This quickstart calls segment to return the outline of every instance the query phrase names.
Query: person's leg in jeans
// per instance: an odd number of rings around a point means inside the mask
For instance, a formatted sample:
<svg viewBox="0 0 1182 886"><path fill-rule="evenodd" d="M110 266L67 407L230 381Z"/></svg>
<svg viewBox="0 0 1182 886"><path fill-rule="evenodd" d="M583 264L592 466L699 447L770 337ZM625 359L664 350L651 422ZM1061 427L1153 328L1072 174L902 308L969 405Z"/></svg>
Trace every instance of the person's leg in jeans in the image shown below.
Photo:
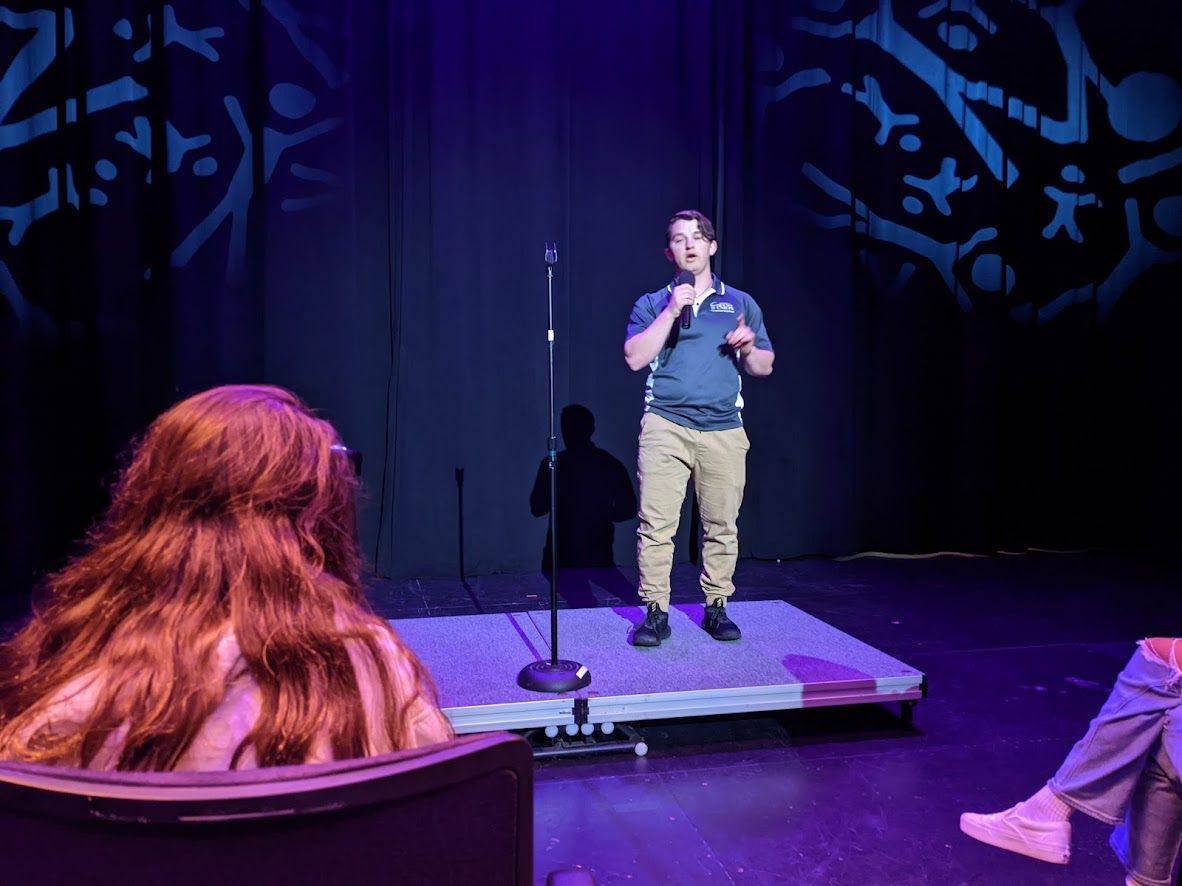
<svg viewBox="0 0 1182 886"><path fill-rule="evenodd" d="M1182 786L1174 759L1182 758L1182 719L1175 714L1168 716L1162 737L1152 753L1134 791L1125 822L1114 829L1110 839L1110 844L1128 871L1128 883L1134 886L1171 886L1175 881L1175 873L1182 844Z"/></svg>
<svg viewBox="0 0 1182 886"><path fill-rule="evenodd" d="M1170 660L1173 643L1162 638L1142 642L1118 677L1117 682L1104 705L1048 784L1052 792L1069 806L1108 824L1116 825L1122 822L1149 753L1157 743L1165 724L1165 714L1177 707L1182 699L1182 676Z"/></svg>
<svg viewBox="0 0 1182 886"><path fill-rule="evenodd" d="M1115 826L1122 821L1148 756L1162 732L1166 714L1181 703L1182 677L1172 656L1172 641L1164 637L1143 641L1117 678L1116 685L1083 738L1076 744L1049 783L1025 801L1003 812L990 814L963 813L960 827L966 834L987 843L1047 861L1066 863L1070 856L1070 814L1077 810Z"/></svg>

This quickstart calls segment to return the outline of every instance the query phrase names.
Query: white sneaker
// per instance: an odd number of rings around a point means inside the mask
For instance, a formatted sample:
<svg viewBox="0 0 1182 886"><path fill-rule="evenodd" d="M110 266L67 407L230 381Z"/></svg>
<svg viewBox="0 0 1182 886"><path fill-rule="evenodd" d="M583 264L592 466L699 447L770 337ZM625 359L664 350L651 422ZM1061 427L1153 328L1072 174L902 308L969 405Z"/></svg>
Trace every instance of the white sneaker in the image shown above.
<svg viewBox="0 0 1182 886"><path fill-rule="evenodd" d="M1071 825L1069 821L1043 821L1022 816L1023 803L994 814L962 813L959 827L966 835L990 845L1050 863L1066 864L1070 861L1071 845Z"/></svg>

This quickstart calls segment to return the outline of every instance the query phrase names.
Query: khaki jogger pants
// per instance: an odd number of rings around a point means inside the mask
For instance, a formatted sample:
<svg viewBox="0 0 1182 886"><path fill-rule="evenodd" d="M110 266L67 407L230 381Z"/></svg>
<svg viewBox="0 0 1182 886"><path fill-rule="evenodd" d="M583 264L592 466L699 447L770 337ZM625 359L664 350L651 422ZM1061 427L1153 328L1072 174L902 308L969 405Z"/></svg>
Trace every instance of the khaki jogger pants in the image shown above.
<svg viewBox="0 0 1182 886"><path fill-rule="evenodd" d="M729 597L735 589L732 580L738 556L737 519L745 488L745 458L750 445L743 427L718 431L698 431L677 424L649 411L642 416L637 472L640 489L637 555L639 570L639 596L647 603L655 602L667 612L670 598L670 575L674 554L674 542L689 478L694 481L703 531L701 585L708 604Z"/></svg>

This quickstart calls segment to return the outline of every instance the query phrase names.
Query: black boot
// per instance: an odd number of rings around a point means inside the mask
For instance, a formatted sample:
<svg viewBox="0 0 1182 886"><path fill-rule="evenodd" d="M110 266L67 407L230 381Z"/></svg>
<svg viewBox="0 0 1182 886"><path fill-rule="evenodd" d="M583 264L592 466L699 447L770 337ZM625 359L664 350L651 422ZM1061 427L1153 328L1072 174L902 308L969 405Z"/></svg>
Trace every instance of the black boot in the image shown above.
<svg viewBox="0 0 1182 886"><path fill-rule="evenodd" d="M670 638L671 630L668 623L668 613L661 610L657 603L649 603L646 616L644 622L637 626L633 635L633 646L659 647L662 640Z"/></svg>

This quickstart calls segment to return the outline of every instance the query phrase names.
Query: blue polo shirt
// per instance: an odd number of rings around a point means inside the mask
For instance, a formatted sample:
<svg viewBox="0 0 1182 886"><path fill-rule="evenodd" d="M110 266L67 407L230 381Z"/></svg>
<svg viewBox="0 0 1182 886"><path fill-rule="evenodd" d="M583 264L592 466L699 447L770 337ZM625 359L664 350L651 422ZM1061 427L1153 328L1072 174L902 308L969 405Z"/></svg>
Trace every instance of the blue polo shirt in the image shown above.
<svg viewBox="0 0 1182 886"><path fill-rule="evenodd" d="M735 329L740 314L755 334L754 345L760 349L773 350L764 328L762 311L750 294L726 285L715 276L712 288L699 298L690 328L682 329L679 321L675 324L664 346L651 364L645 392L645 409L683 426L704 431L732 429L742 425L741 374L738 357L726 343L725 334ZM627 329L627 339L644 331L666 307L676 282L657 291L643 295L634 305Z"/></svg>

